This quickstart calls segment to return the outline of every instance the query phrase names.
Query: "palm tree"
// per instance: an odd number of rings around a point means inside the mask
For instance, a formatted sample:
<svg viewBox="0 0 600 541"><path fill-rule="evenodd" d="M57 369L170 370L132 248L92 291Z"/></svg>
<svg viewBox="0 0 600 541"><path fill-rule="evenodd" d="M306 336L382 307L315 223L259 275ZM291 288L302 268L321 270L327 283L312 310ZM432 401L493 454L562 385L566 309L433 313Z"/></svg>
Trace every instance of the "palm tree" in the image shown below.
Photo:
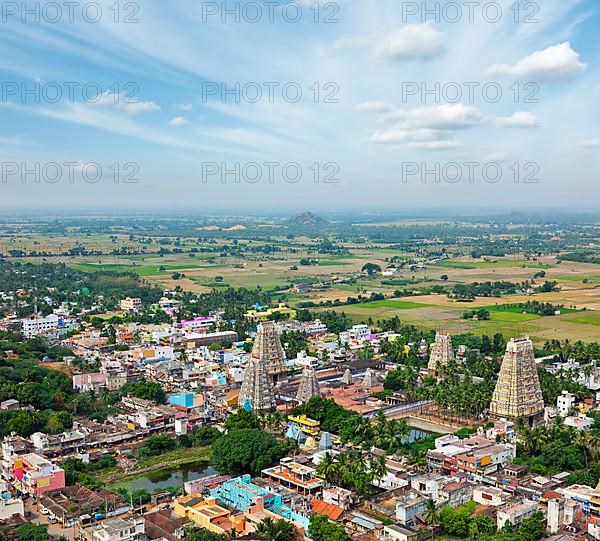
<svg viewBox="0 0 600 541"><path fill-rule="evenodd" d="M438 508L434 500L430 498L426 502L426 506L425 510L424 515L425 524L432 530L432 536L434 531L434 527L439 523L439 513Z"/></svg>
<svg viewBox="0 0 600 541"><path fill-rule="evenodd" d="M591 451L592 456L594 460L598 460L599 453L600 449L600 431L594 431L589 434L588 444Z"/></svg>
<svg viewBox="0 0 600 541"><path fill-rule="evenodd" d="M371 438L373 432L373 428L369 419L362 417L358 422L354 430L354 435L359 437L363 440L367 440Z"/></svg>
<svg viewBox="0 0 600 541"><path fill-rule="evenodd" d="M380 481L385 478L388 472L385 456L382 455L377 457L369 462L369 472L372 480Z"/></svg>
<svg viewBox="0 0 600 541"><path fill-rule="evenodd" d="M381 410L377 410L373 417L373 419L375 422L375 427L377 431L383 430L388 421L386 416L383 410L379 409Z"/></svg>
<svg viewBox="0 0 600 541"><path fill-rule="evenodd" d="M341 479L341 466L336 457L331 453L327 452L317 466L317 474L325 480L329 484L336 484Z"/></svg>
<svg viewBox="0 0 600 541"><path fill-rule="evenodd" d="M588 457L589 451L590 453L589 447L589 443L590 439L588 434L582 431L577 431L573 438L573 442L576 446L580 448L584 456L587 470L589 464Z"/></svg>
<svg viewBox="0 0 600 541"><path fill-rule="evenodd" d="M298 533L295 527L292 523L282 519L275 521L268 517L257 525L256 530L256 534L262 539L269 541L292 541L298 538Z"/></svg>

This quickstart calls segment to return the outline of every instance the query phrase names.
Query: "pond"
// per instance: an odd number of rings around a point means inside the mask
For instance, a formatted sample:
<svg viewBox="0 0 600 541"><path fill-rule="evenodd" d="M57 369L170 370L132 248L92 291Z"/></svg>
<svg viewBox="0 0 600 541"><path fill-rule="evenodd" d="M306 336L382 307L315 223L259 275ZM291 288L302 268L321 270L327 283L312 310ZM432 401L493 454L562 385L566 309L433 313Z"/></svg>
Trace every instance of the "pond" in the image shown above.
<svg viewBox="0 0 600 541"><path fill-rule="evenodd" d="M176 466L176 469L162 469L158 471L150 472L144 474L140 476L118 481L112 485L114 488L123 487L132 492L143 489L151 493L173 487L182 489L185 482L212 475L218 473L214 469L205 462L200 463Z"/></svg>
<svg viewBox="0 0 600 541"><path fill-rule="evenodd" d="M432 436L439 436L439 434L436 434L413 428L412 428L407 438L403 443L411 443L418 439L426 438Z"/></svg>

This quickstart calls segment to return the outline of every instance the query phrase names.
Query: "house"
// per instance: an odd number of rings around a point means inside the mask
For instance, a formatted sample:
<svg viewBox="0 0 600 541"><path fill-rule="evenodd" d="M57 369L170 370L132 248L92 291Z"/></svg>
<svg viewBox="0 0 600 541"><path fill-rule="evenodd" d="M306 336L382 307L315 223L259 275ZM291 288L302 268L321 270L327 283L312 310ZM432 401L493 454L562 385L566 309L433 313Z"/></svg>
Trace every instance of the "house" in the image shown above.
<svg viewBox="0 0 600 541"><path fill-rule="evenodd" d="M130 518L132 519L113 518L102 521L99 527L94 527L84 530L84 537L90 541L143 541L146 539L145 524L145 519L140 517Z"/></svg>
<svg viewBox="0 0 600 541"><path fill-rule="evenodd" d="M120 306L121 310L128 312L136 313L142 310L142 302L140 298L132 298L128 297L120 301Z"/></svg>
<svg viewBox="0 0 600 541"><path fill-rule="evenodd" d="M10 472L15 480L15 484L21 491L38 497L47 492L60 489L65 487L65 473L63 469L52 463L45 458L35 453L28 453L20 456L12 457Z"/></svg>
<svg viewBox="0 0 600 541"><path fill-rule="evenodd" d="M401 524L411 526L414 524L414 520L417 515L425 511L427 499L417 492L413 490L410 490L397 499L396 504L396 518Z"/></svg>
<svg viewBox="0 0 600 541"><path fill-rule="evenodd" d="M572 394L564 389L561 394L557 398L557 410L558 414L562 417L568 416L571 411L575 407L576 397Z"/></svg>
<svg viewBox="0 0 600 541"><path fill-rule="evenodd" d="M216 498L204 498L199 494L191 494L174 499L174 513L181 517L186 518L202 528L218 534L226 534L234 530L239 533L244 533L246 526L246 520L244 514L233 515L230 510L217 504Z"/></svg>
<svg viewBox="0 0 600 541"><path fill-rule="evenodd" d="M485 506L499 507L505 504L507 496L501 489L484 485L478 485L473 488L473 501Z"/></svg>
<svg viewBox="0 0 600 541"><path fill-rule="evenodd" d="M414 541L419 537L416 531L412 529L405 526L396 525L392 524L393 525L384 526L383 531L383 539L387 541Z"/></svg>
<svg viewBox="0 0 600 541"><path fill-rule="evenodd" d="M275 482L286 488L290 488L304 496L321 494L323 482L316 477L316 469L297 462L291 457L281 459L279 465L262 470L262 476Z"/></svg>
<svg viewBox="0 0 600 541"><path fill-rule="evenodd" d="M8 485L4 482L0 482L0 493L2 497L0 497L0 520L3 521L9 519L16 514L25 517L23 499L12 496L8 489Z"/></svg>
<svg viewBox="0 0 600 541"><path fill-rule="evenodd" d="M22 320L22 332L25 337L29 339L37 336L50 334L57 330L63 322L61 318L55 314L51 314L45 317L37 317Z"/></svg>
<svg viewBox="0 0 600 541"><path fill-rule="evenodd" d="M498 529L502 529L508 521L514 526L518 525L525 519L533 515L538 510L538 504L535 502L523 501L525 502L499 509L497 515L497 525Z"/></svg>

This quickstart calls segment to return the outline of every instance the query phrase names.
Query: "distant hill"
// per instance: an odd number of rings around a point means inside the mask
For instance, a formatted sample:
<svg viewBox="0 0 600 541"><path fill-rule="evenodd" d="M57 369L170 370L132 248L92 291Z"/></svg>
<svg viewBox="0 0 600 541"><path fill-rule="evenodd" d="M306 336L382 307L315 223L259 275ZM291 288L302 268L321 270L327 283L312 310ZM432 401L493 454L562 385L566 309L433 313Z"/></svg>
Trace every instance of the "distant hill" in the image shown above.
<svg viewBox="0 0 600 541"><path fill-rule="evenodd" d="M305 212L289 219L287 223L291 226L308 226L310 227L327 225L330 222L310 212Z"/></svg>

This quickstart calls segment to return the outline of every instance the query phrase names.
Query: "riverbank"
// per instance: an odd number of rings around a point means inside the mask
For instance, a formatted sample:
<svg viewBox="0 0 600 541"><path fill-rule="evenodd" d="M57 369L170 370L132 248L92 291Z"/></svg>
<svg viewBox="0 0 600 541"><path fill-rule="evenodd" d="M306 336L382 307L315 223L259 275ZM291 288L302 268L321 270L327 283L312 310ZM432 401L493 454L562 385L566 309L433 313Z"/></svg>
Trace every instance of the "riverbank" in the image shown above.
<svg viewBox="0 0 600 541"><path fill-rule="evenodd" d="M191 447L193 448L178 449L159 455L145 458L137 463L134 467L129 469L113 468L99 473L100 480L106 484L110 484L119 481L139 477L151 472L167 471L184 466L191 466L197 464L208 464L210 457L210 447Z"/></svg>

